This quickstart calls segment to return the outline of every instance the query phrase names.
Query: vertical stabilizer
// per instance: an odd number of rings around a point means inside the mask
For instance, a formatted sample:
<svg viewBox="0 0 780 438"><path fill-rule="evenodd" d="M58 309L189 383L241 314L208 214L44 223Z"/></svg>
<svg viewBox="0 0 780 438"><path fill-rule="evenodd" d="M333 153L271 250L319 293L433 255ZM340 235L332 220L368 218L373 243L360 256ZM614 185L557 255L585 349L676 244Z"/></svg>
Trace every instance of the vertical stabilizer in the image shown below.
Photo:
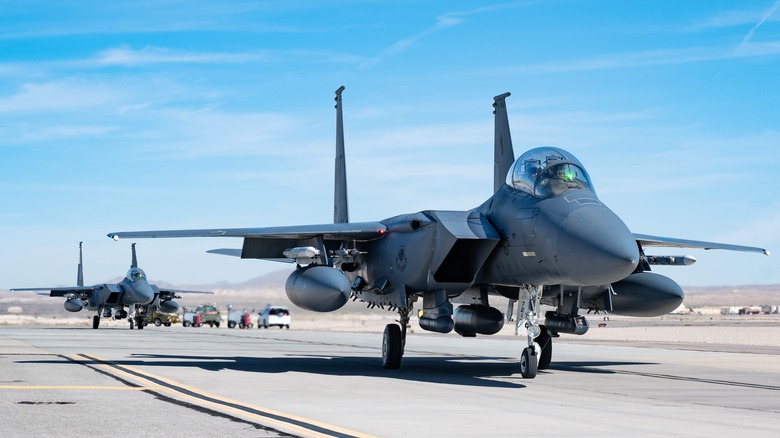
<svg viewBox="0 0 780 438"><path fill-rule="evenodd" d="M135 248L136 244L134 243L131 244L132 259L131 264L131 268L135 268L138 266L136 254L136 250Z"/></svg>
<svg viewBox="0 0 780 438"><path fill-rule="evenodd" d="M348 223L348 208L347 191L346 168L344 145L343 120L342 111L342 92L346 89L342 85L335 93L336 109L337 113L336 124L336 147L335 170L334 197L334 223Z"/></svg>
<svg viewBox="0 0 780 438"><path fill-rule="evenodd" d="M509 92L494 97L495 132L494 133L494 194L504 184L508 173L515 160L507 112L506 108L505 99L510 96Z"/></svg>
<svg viewBox="0 0 780 438"><path fill-rule="evenodd" d="M79 242L79 260L77 274L77 286L84 286L83 273L83 265L82 250L82 246L83 242Z"/></svg>

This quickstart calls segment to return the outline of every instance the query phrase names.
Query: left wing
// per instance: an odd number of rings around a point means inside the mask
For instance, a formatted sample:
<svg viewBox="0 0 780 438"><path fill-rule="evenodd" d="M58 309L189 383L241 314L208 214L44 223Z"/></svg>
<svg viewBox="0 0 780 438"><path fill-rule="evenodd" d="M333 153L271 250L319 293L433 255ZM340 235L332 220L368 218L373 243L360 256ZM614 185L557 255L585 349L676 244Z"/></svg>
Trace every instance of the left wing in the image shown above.
<svg viewBox="0 0 780 438"><path fill-rule="evenodd" d="M769 255L769 251L763 248L712 242L692 240L664 237L641 234L634 233L633 235L639 244L643 247L653 246L660 247L695 248L708 250L717 249L747 252L755 252Z"/></svg>

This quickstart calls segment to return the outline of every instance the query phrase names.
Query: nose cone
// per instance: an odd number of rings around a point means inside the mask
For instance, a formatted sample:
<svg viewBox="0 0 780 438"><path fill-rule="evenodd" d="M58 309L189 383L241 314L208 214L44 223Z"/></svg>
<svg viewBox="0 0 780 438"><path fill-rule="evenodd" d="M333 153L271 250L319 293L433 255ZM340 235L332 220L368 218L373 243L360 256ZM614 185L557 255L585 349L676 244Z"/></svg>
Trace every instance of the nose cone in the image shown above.
<svg viewBox="0 0 780 438"><path fill-rule="evenodd" d="M154 291L150 285L144 280L140 280L132 283L130 287L130 291L127 291L125 295L125 304L148 304L152 302L154 298Z"/></svg>
<svg viewBox="0 0 780 438"><path fill-rule="evenodd" d="M620 280L631 274L635 269L639 260L639 253L636 240L621 219L602 204L582 207L571 212L561 223L557 243L557 254L561 264L578 285L606 285Z"/></svg>

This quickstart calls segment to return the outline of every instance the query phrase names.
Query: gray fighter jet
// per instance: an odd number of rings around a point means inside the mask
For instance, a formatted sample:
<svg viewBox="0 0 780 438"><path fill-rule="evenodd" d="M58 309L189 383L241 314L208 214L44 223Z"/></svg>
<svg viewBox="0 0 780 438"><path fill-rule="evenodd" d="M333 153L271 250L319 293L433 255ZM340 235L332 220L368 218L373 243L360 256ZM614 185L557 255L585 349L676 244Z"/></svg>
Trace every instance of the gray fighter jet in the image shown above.
<svg viewBox="0 0 780 438"><path fill-rule="evenodd" d="M538 370L549 366L552 356L552 339L560 333L585 334L589 325L580 310L637 316L658 316L676 309L684 301L682 288L670 278L650 272L651 265L688 265L696 261L692 256L648 255L645 250L652 247L702 248L768 253L761 248L634 234L597 196L591 178L580 161L567 151L552 147L533 148L515 160L505 102L509 92L495 97L494 194L479 207L463 211L425 211L400 215L376 222L348 223L341 88L336 91L337 139L334 224L256 228L115 232L107 234L110 238L243 237L242 249L218 249L209 252L250 258L294 262L297 266L286 281L286 293L292 302L303 309L325 312L338 310L351 298L399 313L398 324L389 324L383 333L382 360L384 368L399 369L405 345L407 329L415 302L422 301L418 319L422 329L442 333L453 331L465 337L498 333L505 321L502 312L489 304L489 297L499 295L510 299L506 319L511 319L513 303L517 303L517 330L527 332L527 345L520 356L520 372L524 378L533 378ZM540 305L551 305L541 325Z"/></svg>
<svg viewBox="0 0 780 438"><path fill-rule="evenodd" d="M62 287L30 288L15 288L10 291L33 291L50 290L50 297L65 297L64 308L71 312L78 312L85 308L98 313L93 316L93 329L98 329L101 316L106 317L112 317L112 312L115 319L129 318L130 328L144 329L143 319L145 315L155 310L165 313L176 313L180 306L173 300L180 297L176 293L189 293L212 294L212 292L193 291L162 288L148 283L146 275L142 269L138 267L135 247L135 243L131 244L132 258L131 266L123 280L115 284L100 284L84 287L83 273L82 242L79 242L79 260L76 286Z"/></svg>

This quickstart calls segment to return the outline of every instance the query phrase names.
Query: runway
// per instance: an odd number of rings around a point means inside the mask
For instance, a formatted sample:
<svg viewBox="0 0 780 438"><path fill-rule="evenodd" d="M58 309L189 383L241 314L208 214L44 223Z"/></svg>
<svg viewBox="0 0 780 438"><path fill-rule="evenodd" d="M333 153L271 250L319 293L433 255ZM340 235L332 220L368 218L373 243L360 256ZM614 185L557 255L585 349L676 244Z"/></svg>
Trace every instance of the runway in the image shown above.
<svg viewBox="0 0 780 438"><path fill-rule="evenodd" d="M735 434L774 436L780 427L780 351L732 346L716 347L596 341L573 337L556 339L552 366L532 380L521 379L517 366L523 339L510 336L462 338L456 335L409 334L401 370L387 371L380 367L381 333L346 333L291 330L240 330L151 326L141 331L124 328L40 327L0 327L0 437L112 435L117 436L229 436L376 437L557 436L722 436Z"/></svg>

